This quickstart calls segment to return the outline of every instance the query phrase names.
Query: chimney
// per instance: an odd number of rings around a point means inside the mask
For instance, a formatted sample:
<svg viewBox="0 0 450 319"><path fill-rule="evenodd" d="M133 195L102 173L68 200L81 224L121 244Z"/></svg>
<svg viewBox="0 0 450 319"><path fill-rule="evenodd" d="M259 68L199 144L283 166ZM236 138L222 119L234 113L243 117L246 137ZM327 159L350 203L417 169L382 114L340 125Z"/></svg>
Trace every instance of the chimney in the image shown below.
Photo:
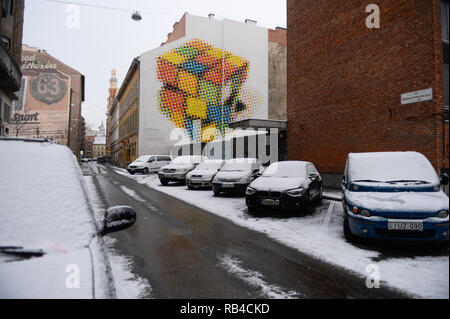
<svg viewBox="0 0 450 319"><path fill-rule="evenodd" d="M215 14L211 13L209 14L208 15L209 19L214 19L215 18Z"/></svg>

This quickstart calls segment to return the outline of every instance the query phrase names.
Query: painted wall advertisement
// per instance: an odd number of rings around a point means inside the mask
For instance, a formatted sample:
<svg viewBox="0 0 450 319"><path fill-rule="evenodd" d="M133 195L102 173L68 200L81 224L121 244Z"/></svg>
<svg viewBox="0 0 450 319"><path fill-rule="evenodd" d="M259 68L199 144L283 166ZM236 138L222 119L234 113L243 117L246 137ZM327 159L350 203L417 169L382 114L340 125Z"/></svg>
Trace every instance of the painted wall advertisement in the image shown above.
<svg viewBox="0 0 450 319"><path fill-rule="evenodd" d="M13 113L11 121L11 135L15 136L33 138L39 137L51 139L59 144L67 144L69 113L69 98L70 78L59 70L56 61L52 61L52 58L44 52L31 52L23 51L22 60L22 86L19 92L19 98L13 105Z"/></svg>

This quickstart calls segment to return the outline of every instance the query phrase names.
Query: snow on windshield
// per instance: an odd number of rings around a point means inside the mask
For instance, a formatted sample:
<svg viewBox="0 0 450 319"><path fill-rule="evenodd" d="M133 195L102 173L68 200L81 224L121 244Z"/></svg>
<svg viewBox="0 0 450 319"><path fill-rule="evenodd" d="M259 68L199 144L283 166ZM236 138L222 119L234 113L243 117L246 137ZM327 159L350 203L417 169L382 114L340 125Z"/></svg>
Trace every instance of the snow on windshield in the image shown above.
<svg viewBox="0 0 450 319"><path fill-rule="evenodd" d="M173 165L174 164L187 164L198 163L202 161L202 158L199 156L180 156L172 160Z"/></svg>
<svg viewBox="0 0 450 319"><path fill-rule="evenodd" d="M286 161L284 162L277 162L272 164L264 171L263 176L286 177L294 177L305 178L307 177L306 170L306 163L302 162L292 161Z"/></svg>
<svg viewBox="0 0 450 319"><path fill-rule="evenodd" d="M203 161L205 162L201 162L197 167L198 170L216 170L221 168L221 164L220 162L210 161Z"/></svg>
<svg viewBox="0 0 450 319"><path fill-rule="evenodd" d="M95 231L89 205L86 198L81 184L82 176L75 158L70 149L65 146L47 143L16 141L0 141L0 246L20 246L27 248L59 249L64 250L86 246Z"/></svg>
<svg viewBox="0 0 450 319"><path fill-rule="evenodd" d="M139 157L134 161L137 162L147 162L150 157L150 155L144 155Z"/></svg>
<svg viewBox="0 0 450 319"><path fill-rule="evenodd" d="M226 161L226 162L222 168L222 171L247 171L252 169L252 165L255 163L255 159L247 158L236 158L238 159L233 159Z"/></svg>
<svg viewBox="0 0 450 319"><path fill-rule="evenodd" d="M413 152L382 152L378 153L354 153L349 155L349 176L351 181L366 180L370 180L383 182L390 181L411 181L415 180L420 181L425 181L433 183L439 183L439 179L434 169L426 157L419 153Z"/></svg>

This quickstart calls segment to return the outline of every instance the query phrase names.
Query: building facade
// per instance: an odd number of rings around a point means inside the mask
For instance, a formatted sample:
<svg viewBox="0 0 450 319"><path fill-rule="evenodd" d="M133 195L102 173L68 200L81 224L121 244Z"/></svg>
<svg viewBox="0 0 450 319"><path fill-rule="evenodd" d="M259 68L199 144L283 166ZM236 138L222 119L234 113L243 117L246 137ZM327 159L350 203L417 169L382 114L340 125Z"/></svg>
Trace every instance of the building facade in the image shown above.
<svg viewBox="0 0 450 319"><path fill-rule="evenodd" d="M432 0L365 1L361 0L317 1L313 2L288 0L287 4L288 20L288 55L289 67L287 71L288 139L287 158L314 162L325 177L325 185L336 186L340 184L347 156L351 152L394 151L417 151L423 153L431 162L438 172L448 169L448 123L444 119L444 109L448 102L448 1ZM379 7L379 15L369 9L366 13L367 6L374 3ZM378 27L373 23L378 16L380 22Z"/></svg>
<svg viewBox="0 0 450 319"><path fill-rule="evenodd" d="M140 63L138 59L134 59L117 94L119 117L118 130L119 134L118 153L119 162L121 166L125 166L136 159L138 155L138 150L139 110L140 101L139 92Z"/></svg>
<svg viewBox="0 0 450 319"><path fill-rule="evenodd" d="M22 48L23 19L24 13L24 0L1 0L0 3L0 136L7 136L11 135L11 125L13 102L19 98L16 93L21 87L21 80L22 74L20 69L20 65Z"/></svg>
<svg viewBox="0 0 450 319"><path fill-rule="evenodd" d="M120 165L119 160L119 123L120 115L119 110L120 112L119 102L117 98L115 98L111 107L110 112L111 118L111 122L109 134L110 138L110 149L111 163L115 165Z"/></svg>
<svg viewBox="0 0 450 319"><path fill-rule="evenodd" d="M51 139L58 144L67 145L77 157L80 157L81 145L81 128L82 124L81 109L82 101L84 101L84 77L81 73L58 60L44 50L24 45L22 51L22 85L18 102L14 104L12 120L12 135L22 137L34 138L38 137Z"/></svg>
<svg viewBox="0 0 450 319"><path fill-rule="evenodd" d="M252 118L266 120L272 117L278 120L286 120L286 30L282 28L271 30L257 26L256 21L248 20L243 23L226 19L218 20L212 15L207 18L184 14L180 21L176 23L166 42L162 43L160 47L144 53L134 60L122 85L117 96L120 107L119 142L120 146L119 161L123 165L143 154L170 154L174 145L180 143L210 143L233 132L232 123ZM137 95L132 105L125 100L125 92L136 86ZM134 113L137 121L127 120Z"/></svg>
<svg viewBox="0 0 450 319"><path fill-rule="evenodd" d="M96 135L93 141L92 152L93 157L96 158L106 156L107 152L106 151L106 136L104 135Z"/></svg>

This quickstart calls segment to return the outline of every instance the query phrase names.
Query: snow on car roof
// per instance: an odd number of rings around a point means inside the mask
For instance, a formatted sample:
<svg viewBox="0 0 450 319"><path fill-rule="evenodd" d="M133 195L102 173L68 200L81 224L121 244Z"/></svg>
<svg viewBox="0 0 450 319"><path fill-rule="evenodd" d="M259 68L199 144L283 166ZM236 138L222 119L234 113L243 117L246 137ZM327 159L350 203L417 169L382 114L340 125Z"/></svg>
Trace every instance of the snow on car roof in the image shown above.
<svg viewBox="0 0 450 319"><path fill-rule="evenodd" d="M86 246L96 230L92 218L90 205L84 192L82 176L75 157L68 147L51 143L4 140L0 140L0 246L21 246L25 248L36 248L57 247L64 250Z"/></svg>
<svg viewBox="0 0 450 319"><path fill-rule="evenodd" d="M235 158L226 160L226 161L227 164L232 163L255 163L259 160L256 158Z"/></svg>
<svg viewBox="0 0 450 319"><path fill-rule="evenodd" d="M427 181L433 183L439 183L439 179L432 165L425 156L417 152L408 151L406 152L381 152L359 153L351 153L348 155L349 159L349 175L352 180L373 180L382 181L405 180L418 180Z"/></svg>

